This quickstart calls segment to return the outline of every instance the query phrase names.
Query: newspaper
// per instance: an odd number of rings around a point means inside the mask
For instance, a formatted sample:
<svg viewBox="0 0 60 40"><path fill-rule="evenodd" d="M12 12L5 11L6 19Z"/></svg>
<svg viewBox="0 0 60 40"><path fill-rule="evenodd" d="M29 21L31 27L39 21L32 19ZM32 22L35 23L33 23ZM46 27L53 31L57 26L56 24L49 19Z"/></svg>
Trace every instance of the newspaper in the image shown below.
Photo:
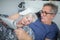
<svg viewBox="0 0 60 40"><path fill-rule="evenodd" d="M0 17L0 20L1 18L3 22L7 24L10 28L15 29L17 28L15 22L15 21L5 17Z"/></svg>

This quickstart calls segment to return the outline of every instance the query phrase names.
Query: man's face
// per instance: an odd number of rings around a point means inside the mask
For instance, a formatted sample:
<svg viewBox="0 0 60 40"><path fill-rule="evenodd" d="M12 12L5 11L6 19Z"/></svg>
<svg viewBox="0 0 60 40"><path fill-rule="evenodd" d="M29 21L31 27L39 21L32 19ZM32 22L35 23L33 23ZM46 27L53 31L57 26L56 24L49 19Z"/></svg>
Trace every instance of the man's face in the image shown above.
<svg viewBox="0 0 60 40"><path fill-rule="evenodd" d="M27 16L25 17L21 20L18 22L18 24L27 25L31 23L33 21L33 17L31 16Z"/></svg>
<svg viewBox="0 0 60 40"><path fill-rule="evenodd" d="M44 6L41 11L41 21L43 22L47 21L51 21L55 15L56 14L51 13L52 8L49 6Z"/></svg>

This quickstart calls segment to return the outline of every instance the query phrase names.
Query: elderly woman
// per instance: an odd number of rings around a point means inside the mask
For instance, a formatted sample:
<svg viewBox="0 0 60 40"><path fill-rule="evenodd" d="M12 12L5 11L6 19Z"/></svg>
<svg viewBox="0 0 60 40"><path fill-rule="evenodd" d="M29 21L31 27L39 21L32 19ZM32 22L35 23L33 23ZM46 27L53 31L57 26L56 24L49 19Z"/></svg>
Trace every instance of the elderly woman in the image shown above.
<svg viewBox="0 0 60 40"><path fill-rule="evenodd" d="M31 28L29 28L28 24L29 26L29 24L34 22L37 18L35 14L28 14L26 15L22 18L22 19L17 22L17 24L16 24L18 29L15 30L15 32L19 40L24 40L22 39L27 40L34 40L34 34ZM20 15L20 17L21 17L21 16ZM19 37L19 35L20 35L20 36Z"/></svg>

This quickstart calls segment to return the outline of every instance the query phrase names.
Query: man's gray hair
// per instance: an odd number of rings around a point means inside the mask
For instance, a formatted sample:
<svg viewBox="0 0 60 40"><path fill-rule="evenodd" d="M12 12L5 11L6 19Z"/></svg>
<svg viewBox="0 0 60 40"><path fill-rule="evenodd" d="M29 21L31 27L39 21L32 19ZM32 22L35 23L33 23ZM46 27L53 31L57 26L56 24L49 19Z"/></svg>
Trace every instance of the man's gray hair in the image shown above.
<svg viewBox="0 0 60 40"><path fill-rule="evenodd" d="M43 7L48 6L50 6L52 8L51 13L53 13L57 14L58 10L58 6L52 3L46 3L46 5L45 3Z"/></svg>

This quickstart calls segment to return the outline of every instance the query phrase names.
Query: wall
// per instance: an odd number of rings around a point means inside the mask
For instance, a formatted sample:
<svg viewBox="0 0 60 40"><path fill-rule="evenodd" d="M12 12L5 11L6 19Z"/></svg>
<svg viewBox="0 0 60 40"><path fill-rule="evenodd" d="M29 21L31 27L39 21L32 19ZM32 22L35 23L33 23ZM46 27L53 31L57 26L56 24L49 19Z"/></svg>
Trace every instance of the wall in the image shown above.
<svg viewBox="0 0 60 40"><path fill-rule="evenodd" d="M19 10L18 6L21 1L24 1L22 0L0 0L0 14L5 14L10 15L15 13L18 12L18 8Z"/></svg>

